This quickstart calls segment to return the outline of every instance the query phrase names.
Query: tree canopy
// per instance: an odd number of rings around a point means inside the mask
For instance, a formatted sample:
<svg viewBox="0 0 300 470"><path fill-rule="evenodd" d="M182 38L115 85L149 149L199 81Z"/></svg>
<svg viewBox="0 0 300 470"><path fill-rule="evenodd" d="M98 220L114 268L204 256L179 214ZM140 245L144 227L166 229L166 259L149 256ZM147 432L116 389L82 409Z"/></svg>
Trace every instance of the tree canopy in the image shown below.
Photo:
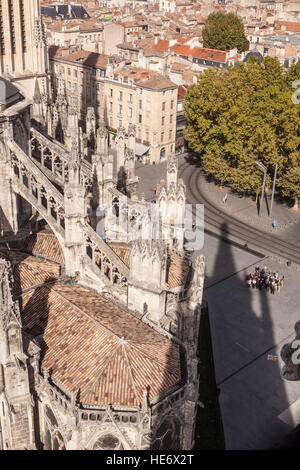
<svg viewBox="0 0 300 470"><path fill-rule="evenodd" d="M202 32L204 47L228 51L231 49L237 48L238 52L248 51L249 47L249 42L245 36L243 23L239 17L232 13L217 12L215 13L211 13L208 17Z"/></svg>
<svg viewBox="0 0 300 470"><path fill-rule="evenodd" d="M198 153L205 171L219 182L227 183L238 192L259 193L262 181L262 172L254 162L261 162L268 168L267 187L271 184L276 163L280 156L284 156L278 167L278 187L283 195L296 200L300 195L300 104L293 103L292 94L296 91L291 87L294 80L300 79L300 64L294 64L286 71L275 58L266 57L261 63L252 57L248 63L226 69L210 68L200 75L197 83L189 88L186 96L185 115L187 122L185 136L190 148Z"/></svg>

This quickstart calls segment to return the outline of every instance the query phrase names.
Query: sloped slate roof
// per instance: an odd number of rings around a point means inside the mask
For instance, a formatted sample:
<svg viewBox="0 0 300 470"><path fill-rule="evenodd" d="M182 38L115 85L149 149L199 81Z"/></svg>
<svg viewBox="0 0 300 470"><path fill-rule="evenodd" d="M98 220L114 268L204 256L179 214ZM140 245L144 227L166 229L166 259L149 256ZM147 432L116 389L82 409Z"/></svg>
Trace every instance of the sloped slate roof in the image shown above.
<svg viewBox="0 0 300 470"><path fill-rule="evenodd" d="M55 18L56 16L60 16L64 18L80 18L82 19L86 18L90 18L84 6L80 5L56 4L58 5L49 5L41 6L41 11L43 15Z"/></svg>

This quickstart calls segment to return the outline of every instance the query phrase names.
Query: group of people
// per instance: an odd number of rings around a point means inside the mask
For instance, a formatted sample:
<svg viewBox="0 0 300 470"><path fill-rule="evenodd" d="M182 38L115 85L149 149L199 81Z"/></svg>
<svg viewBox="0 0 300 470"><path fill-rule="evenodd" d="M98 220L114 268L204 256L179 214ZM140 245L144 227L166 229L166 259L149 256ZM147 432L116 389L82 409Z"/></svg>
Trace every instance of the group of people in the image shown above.
<svg viewBox="0 0 300 470"><path fill-rule="evenodd" d="M280 292L280 290L284 285L284 276L279 274L279 272L271 272L266 266L262 269L258 266L256 266L254 274L250 273L247 275L246 282L248 287L263 289L264 287L268 292L268 288L272 294L275 294L275 291Z"/></svg>

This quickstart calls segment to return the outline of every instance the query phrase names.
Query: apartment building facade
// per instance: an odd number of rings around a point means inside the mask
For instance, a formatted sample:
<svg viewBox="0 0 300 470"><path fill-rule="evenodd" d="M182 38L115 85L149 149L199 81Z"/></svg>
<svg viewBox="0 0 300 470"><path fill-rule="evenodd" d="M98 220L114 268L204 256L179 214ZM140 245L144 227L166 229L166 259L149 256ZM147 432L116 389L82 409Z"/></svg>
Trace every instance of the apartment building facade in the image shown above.
<svg viewBox="0 0 300 470"><path fill-rule="evenodd" d="M129 125L136 125L136 155L145 163L156 164L165 159L175 151L177 99L177 85L166 78L153 71L126 66L125 62L118 62L116 57L80 51L70 53L66 50L52 47L50 51L50 68L53 86L57 93L65 93L69 104L76 108L82 120L85 120L87 110L90 106L94 107L98 123L104 120L110 131L111 137L110 142L114 147L114 137L118 128L123 127L127 130Z"/></svg>
<svg viewBox="0 0 300 470"><path fill-rule="evenodd" d="M106 77L104 94L106 98L106 104L107 122L110 128L126 127L130 124L136 125L136 140L137 144L136 153L145 163L160 163L175 151L176 118L177 102L177 86L168 79L150 71L142 69L127 67L111 73Z"/></svg>
<svg viewBox="0 0 300 470"><path fill-rule="evenodd" d="M85 120L88 107L93 106L98 120L104 116L105 111L104 84L104 80L109 60L109 56L102 54L98 54L80 50L80 51L69 52L69 49L58 48L53 46L49 48L50 70L53 90L56 95L62 93L66 96L68 104L72 106L77 112L81 120Z"/></svg>

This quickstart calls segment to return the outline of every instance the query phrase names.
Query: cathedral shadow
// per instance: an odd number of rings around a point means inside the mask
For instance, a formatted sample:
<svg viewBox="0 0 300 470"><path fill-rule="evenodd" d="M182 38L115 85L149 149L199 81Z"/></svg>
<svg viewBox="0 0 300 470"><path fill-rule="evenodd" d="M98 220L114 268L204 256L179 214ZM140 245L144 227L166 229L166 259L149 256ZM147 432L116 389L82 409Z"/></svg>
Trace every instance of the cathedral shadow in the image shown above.
<svg viewBox="0 0 300 470"><path fill-rule="evenodd" d="M64 132L62 123L60 118L59 117L55 130L55 139L62 144L64 144L65 141L64 136Z"/></svg>
<svg viewBox="0 0 300 470"><path fill-rule="evenodd" d="M96 230L97 224L97 210L100 204L100 197L98 181L97 170L95 169L94 168L93 177L92 194L90 199L89 200L88 208L87 208L89 224L94 228L92 229Z"/></svg>
<svg viewBox="0 0 300 470"><path fill-rule="evenodd" d="M51 289L56 284L56 279L50 279L50 278L41 285L37 287L31 292L26 293L24 302L24 296L19 297L20 301L21 315L23 328L26 334L34 340L41 350L40 355L40 361L41 363L46 354L48 347L44 339L44 335L48 324L49 314L49 297Z"/></svg>
<svg viewBox="0 0 300 470"><path fill-rule="evenodd" d="M164 320L164 327L171 335L171 342L164 354L164 375L159 383L160 394L155 397L155 405L152 411L152 423L149 446L150 450L171 451L177 451L183 448L182 446L193 440L194 431L193 428L193 412L185 410L183 404L188 402L189 399L193 400L194 387L186 386L188 384L193 384L196 379L197 371L188 365L187 360L187 349L191 333L191 325L184 317L184 308L178 307L176 303L173 310L168 308L168 313ZM184 289L188 289L194 277L194 273L193 268L187 271L184 263L180 263L177 258L176 263L177 279L185 280L184 285ZM170 265L175 262L170 260L171 250L168 250L167 271L167 280L174 274L174 268ZM149 396L152 390L149 386L147 390ZM169 386L172 379L174 384ZM149 266L149 274L150 276L151 266ZM200 332L203 325L200 323Z"/></svg>
<svg viewBox="0 0 300 470"><path fill-rule="evenodd" d="M44 338L49 319L49 296L51 288L57 281L49 279L42 285L38 287L32 292L19 297L19 301L23 331L23 341L24 351L31 356L31 340L40 348L38 371L42 373L42 362L48 350L48 345ZM33 411L35 424L34 428L35 438L38 450L43 450L44 447L41 441L41 435L39 409L39 398L35 386L36 376L36 372L31 361L28 361L28 369L30 388L31 393L34 403ZM51 381L51 370L46 372L49 372Z"/></svg>
<svg viewBox="0 0 300 470"><path fill-rule="evenodd" d="M188 153L184 158L185 161L190 164L197 167L198 168L202 167L201 155L197 153L190 150L188 150Z"/></svg>
<svg viewBox="0 0 300 470"><path fill-rule="evenodd" d="M9 222L1 206L0 207L0 236L0 244L3 238L3 234L4 230L7 231L13 232L13 228Z"/></svg>
<svg viewBox="0 0 300 470"><path fill-rule="evenodd" d="M225 438L226 448L239 450L250 449L269 449L289 430L288 426L278 419L278 415L289 407L288 400L278 358L274 353L275 345L278 340L275 336L272 318L272 306L279 293L271 294L269 290L249 287L246 284L246 274L254 272L257 264L262 268L268 263L268 259L259 259L252 257L250 266L249 255L246 249L233 247L228 240L219 240L211 271L209 265L210 261L209 245L210 241L206 237L207 268L210 272L209 277L205 279L204 298L208 305L209 320L211 327L212 344L216 374L216 385L212 387L212 394L209 400L206 384L200 381L200 399L204 406L200 411L199 426L199 445L201 445L201 414L208 424L202 428L202 434L211 449L211 437L215 431L213 421L219 427L217 407L214 413L213 408L218 392ZM237 267L236 262L248 265L248 272ZM228 233L227 223L223 223L223 232ZM209 408L205 417L205 407Z"/></svg>
<svg viewBox="0 0 300 470"><path fill-rule="evenodd" d="M127 191L127 174L124 167L122 166L121 166L118 171L117 178L117 189L124 194L124 195L129 196L128 192Z"/></svg>

